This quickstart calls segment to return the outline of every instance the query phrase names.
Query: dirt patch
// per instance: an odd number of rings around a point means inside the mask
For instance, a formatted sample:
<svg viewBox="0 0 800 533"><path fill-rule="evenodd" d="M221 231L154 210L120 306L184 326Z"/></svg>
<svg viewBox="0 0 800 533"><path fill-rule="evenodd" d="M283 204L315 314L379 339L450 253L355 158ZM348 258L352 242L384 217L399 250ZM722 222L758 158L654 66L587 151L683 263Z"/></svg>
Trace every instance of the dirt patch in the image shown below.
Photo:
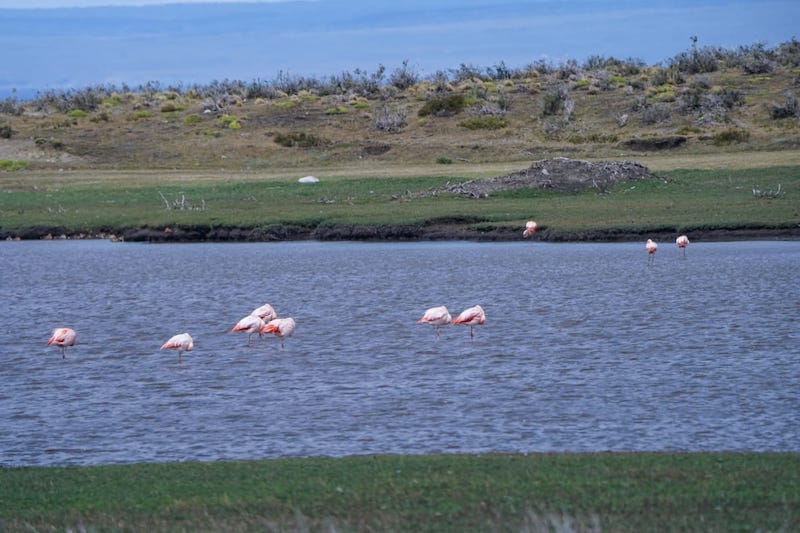
<svg viewBox="0 0 800 533"><path fill-rule="evenodd" d="M0 141L0 160L11 160L35 162L63 164L74 164L85 161L82 157L65 152L50 148L38 146L33 140L27 139L4 139Z"/></svg>
<svg viewBox="0 0 800 533"><path fill-rule="evenodd" d="M629 161L604 161L594 162L564 158L554 158L535 162L529 168L503 176L487 179L477 179L458 184L448 184L429 193L433 195L448 193L466 196L472 198L486 198L496 191L535 188L569 192L592 188L604 191L619 181L631 181L651 179L661 179L643 165Z"/></svg>

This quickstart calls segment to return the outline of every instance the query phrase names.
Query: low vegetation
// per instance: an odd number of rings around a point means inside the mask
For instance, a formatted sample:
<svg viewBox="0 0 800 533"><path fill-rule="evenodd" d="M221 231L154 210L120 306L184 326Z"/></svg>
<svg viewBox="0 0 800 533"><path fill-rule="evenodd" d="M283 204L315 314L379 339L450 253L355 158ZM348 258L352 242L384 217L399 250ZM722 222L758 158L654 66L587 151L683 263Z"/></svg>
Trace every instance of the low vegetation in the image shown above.
<svg viewBox="0 0 800 533"><path fill-rule="evenodd" d="M458 172L460 165L451 161L419 171L429 174L407 176L399 174L323 176L320 183L309 185L279 176L268 179L247 173L214 173L194 174L158 172L94 173L57 173L31 181L25 173L11 172L0 178L5 193L0 195L1 237L38 238L44 236L114 234L131 238L141 227L149 230L136 238L271 240L290 237L328 239L355 238L448 238L499 239L518 238L526 220L534 217L542 227L536 238L553 240L574 239L626 239L648 234L669 236L673 233L731 230L765 230L792 233L800 226L800 175L795 166L721 170L676 170L656 172L659 179L614 183L577 191L533 188L498 190L472 197L442 191L471 178ZM352 226L384 227L383 233L353 234ZM770 201L756 201L752 189L777 191ZM431 235L431 226L442 226L442 220L449 220L452 231ZM287 227L295 228L289 236L278 229ZM193 233L186 235L174 231L180 227ZM232 229L243 230L230 236Z"/></svg>
<svg viewBox="0 0 800 533"><path fill-rule="evenodd" d="M52 468L0 468L0 526L3 530L158 531L479 531L793 531L800 528L800 455L793 453L647 453L625 454L589 454L378 456L271 460L267 461L161 464Z"/></svg>
<svg viewBox="0 0 800 533"><path fill-rule="evenodd" d="M521 161L558 156L593 158L619 157L621 151L630 158L668 149L679 155L729 150L794 150L800 146L800 118L796 94L800 75L800 42L794 39L770 48L758 43L733 49L699 46L694 38L688 50L653 66L634 59L593 56L581 64L571 59L556 65L542 60L514 68L502 63L486 67L463 65L423 77L407 61L393 71L380 65L374 72L358 70L315 79L281 72L273 80L218 80L205 85L164 85L154 81L137 87L106 85L41 92L27 101L13 95L0 101L0 137L12 142L0 144L0 159L29 160L31 168L217 168L251 170L266 168L328 168L361 161L381 166L435 161L439 157L474 163ZM685 140L679 146L639 143L642 139L678 136ZM59 147L30 145L37 138L61 140ZM377 155L365 149L376 142L389 148Z"/></svg>
<svg viewBox="0 0 800 533"><path fill-rule="evenodd" d="M800 125L795 94L800 73L800 43L794 39L771 48L759 44L730 49L699 46L695 38L688 50L652 67L637 60L595 56L580 64L572 60L556 65L542 60L516 69L502 63L487 68L465 65L422 78L407 61L395 70L357 71L316 79L280 73L274 80L217 81L201 86L163 86L155 81L139 87L94 86L81 89L43 91L30 101L11 97L0 103L0 231L5 237L86 234L192 228L192 238L205 238L233 228L243 229L238 238L354 238L350 226L392 226L391 231L365 233L366 238L434 238L429 228L445 220L458 221L458 238L509 238L532 216L547 228L539 238L601 238L612 234L635 237L654 230L751 229L798 232L798 159L780 154L800 154ZM690 169L699 156L725 159L714 172L664 173L664 183L564 195L540 190L506 192L476 202L453 196L426 197L424 192L443 184L524 169L534 161L559 157L590 160L625 159L647 164L655 158L671 158L673 169ZM171 202L176 198L203 209L165 209L161 194ZM755 171L736 168L745 160L769 158L757 154L774 154ZM323 182L311 188L296 183L297 176L320 175ZM765 196L772 202L754 202L752 190L777 191L781 194ZM294 227L290 233L273 230L281 227Z"/></svg>

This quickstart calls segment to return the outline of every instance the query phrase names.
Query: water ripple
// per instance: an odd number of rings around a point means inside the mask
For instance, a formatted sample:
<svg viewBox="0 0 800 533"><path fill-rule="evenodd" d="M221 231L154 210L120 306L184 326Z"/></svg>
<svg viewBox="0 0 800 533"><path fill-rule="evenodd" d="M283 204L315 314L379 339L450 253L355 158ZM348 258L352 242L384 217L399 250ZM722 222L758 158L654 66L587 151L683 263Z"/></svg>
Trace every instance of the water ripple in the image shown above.
<svg viewBox="0 0 800 533"><path fill-rule="evenodd" d="M665 253L648 267L640 244L443 243L384 244L334 243L144 245L91 242L0 243L0 296L5 303L0 323L0 421L0 465L87 464L389 453L657 450L798 450L800 435L800 366L797 313L800 308L800 242L694 243L686 261ZM277 338L264 337L248 348L245 336L227 333L239 318L266 301L297 320L298 330L282 350ZM479 302L487 311L487 321L470 340L468 327L444 327L440 338L416 321L427 307L445 304L454 314ZM78 343L62 362L58 350L43 346L51 328L64 324L79 331ZM158 349L165 339L184 330L194 335L196 347L178 365L176 353ZM238 273L251 272L257 264L257 283Z"/></svg>

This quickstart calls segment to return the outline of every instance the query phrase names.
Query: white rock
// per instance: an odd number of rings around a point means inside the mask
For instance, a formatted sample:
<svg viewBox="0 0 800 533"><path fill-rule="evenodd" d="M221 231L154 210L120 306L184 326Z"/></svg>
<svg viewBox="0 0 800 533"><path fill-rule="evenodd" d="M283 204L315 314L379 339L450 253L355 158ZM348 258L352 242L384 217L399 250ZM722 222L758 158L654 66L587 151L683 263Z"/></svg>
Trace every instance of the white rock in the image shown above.
<svg viewBox="0 0 800 533"><path fill-rule="evenodd" d="M299 179L298 180L299 183L317 183L320 181L317 177L313 176L306 176Z"/></svg>

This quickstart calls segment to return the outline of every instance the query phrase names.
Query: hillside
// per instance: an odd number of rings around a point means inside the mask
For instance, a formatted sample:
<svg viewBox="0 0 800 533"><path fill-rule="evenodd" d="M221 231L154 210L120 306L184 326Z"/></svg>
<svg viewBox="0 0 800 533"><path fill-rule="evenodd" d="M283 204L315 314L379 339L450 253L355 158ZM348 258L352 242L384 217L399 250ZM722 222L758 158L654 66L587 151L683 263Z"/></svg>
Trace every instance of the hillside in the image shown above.
<svg viewBox="0 0 800 533"><path fill-rule="evenodd" d="M382 73L311 83L302 79L267 85L221 82L210 87L164 88L155 85L134 90L97 87L63 93L45 93L31 101L8 100L0 105L0 158L5 168L182 169L313 169L362 164L374 167L410 164L483 163L538 160L556 156L636 159L655 153L673 156L727 152L793 150L800 148L800 111L794 93L798 88L800 45L795 40L770 51L756 45L736 52L694 48L665 65L645 66L632 62L599 58L582 66L570 61L556 68L544 64L517 71L471 69L463 65L451 74L423 80L404 67L393 72L388 81ZM712 57L713 68L703 62Z"/></svg>

